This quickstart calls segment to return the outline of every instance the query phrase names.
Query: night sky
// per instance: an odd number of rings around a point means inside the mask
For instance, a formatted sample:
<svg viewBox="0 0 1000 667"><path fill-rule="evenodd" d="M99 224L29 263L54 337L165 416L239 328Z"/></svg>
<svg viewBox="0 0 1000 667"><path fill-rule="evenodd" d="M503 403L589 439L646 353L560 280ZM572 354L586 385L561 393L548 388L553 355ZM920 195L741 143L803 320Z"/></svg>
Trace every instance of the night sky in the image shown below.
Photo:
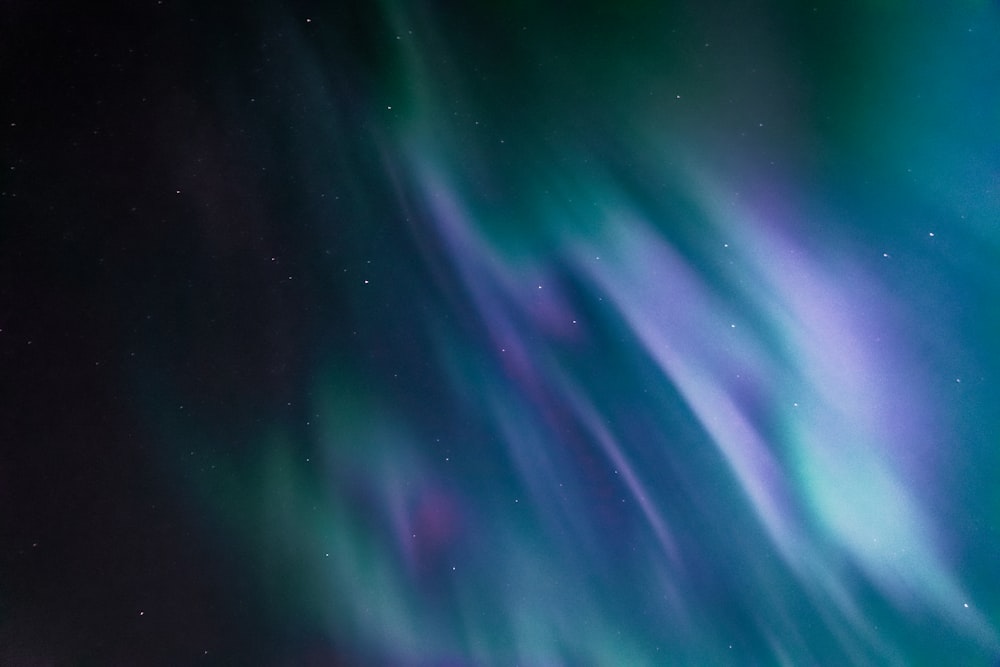
<svg viewBox="0 0 1000 667"><path fill-rule="evenodd" d="M0 11L0 665L13 667L135 665L389 666L410 667L721 665L1000 665L1000 7L996 2L709 0L702 2L406 2L402 0L67 3L11 0Z"/></svg>

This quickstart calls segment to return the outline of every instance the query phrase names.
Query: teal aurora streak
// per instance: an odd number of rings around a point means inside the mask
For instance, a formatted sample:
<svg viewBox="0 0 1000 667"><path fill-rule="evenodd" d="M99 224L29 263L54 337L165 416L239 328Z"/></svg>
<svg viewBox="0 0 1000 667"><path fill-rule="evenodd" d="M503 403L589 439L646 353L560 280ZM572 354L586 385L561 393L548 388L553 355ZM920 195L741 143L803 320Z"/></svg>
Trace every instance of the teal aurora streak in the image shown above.
<svg viewBox="0 0 1000 667"><path fill-rule="evenodd" d="M274 55L269 75L324 114L298 115L288 100L260 104L264 118L295 118L284 136L304 191L328 193L313 226L351 249L355 264L329 267L345 304L351 347L333 341L317 355L306 429L274 421L248 456L212 461L228 473L194 485L200 499L224 525L238 527L251 570L266 578L274 619L326 637L356 664L428 665L993 664L1000 656L998 429L1000 310L1000 17L994 2L904 3L595 3L566 12L514 1L503 9L383 2L346 27L322 11L286 17L293 48ZM344 102L342 71L362 81Z"/></svg>

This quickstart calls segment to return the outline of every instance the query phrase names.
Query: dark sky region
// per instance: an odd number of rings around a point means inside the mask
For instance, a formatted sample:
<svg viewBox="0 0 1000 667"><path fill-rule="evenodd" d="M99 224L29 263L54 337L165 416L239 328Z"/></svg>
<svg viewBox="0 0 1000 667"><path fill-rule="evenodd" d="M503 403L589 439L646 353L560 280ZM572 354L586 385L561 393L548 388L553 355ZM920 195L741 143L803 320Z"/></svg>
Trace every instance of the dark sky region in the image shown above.
<svg viewBox="0 0 1000 667"><path fill-rule="evenodd" d="M994 2L710 0L706 2L207 2L51 3L10 0L0 10L0 664L14 667L134 665L390 666L623 665L996 665L1000 659L1000 410L1000 11Z"/></svg>

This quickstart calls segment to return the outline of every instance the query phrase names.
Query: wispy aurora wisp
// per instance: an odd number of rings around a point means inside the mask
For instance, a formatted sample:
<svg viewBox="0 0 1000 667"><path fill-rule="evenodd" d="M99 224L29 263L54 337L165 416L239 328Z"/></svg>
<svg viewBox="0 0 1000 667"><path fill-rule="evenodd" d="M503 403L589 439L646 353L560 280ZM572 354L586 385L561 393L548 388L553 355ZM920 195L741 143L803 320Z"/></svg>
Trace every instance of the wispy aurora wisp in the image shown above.
<svg viewBox="0 0 1000 667"><path fill-rule="evenodd" d="M366 252L383 244L419 268L420 282L356 281L349 296L355 323L371 339L368 357L338 358L316 372L313 413L323 435L310 445L319 468L293 462L293 445L277 446L260 493L262 506L282 507L264 532L283 535L280 558L301 565L297 613L323 628L330 641L361 664L425 665L906 664L923 661L986 664L1000 656L1000 600L989 564L996 536L971 534L954 516L996 514L997 496L961 490L965 467L990 466L998 423L987 407L996 396L994 342L969 334L962 305L945 298L973 283L978 303L996 308L998 234L985 220L1000 213L999 200L970 196L990 178L955 176L956 155L972 154L995 179L1000 163L973 132L921 137L935 125L922 109L893 126L899 108L885 71L906 58L934 16L915 18L869 72L841 72L780 21L760 16L747 28L724 12L641 9L607 17L592 8L573 24L592 40L576 48L544 9L472 15L499 34L482 38L505 49L502 59L454 27L461 19L384 2L378 34L393 71L372 85L371 126L389 201L365 202ZM942 55L935 85L968 94L975 84L943 79L973 56L998 49L952 30L956 56ZM953 392L978 364L981 379L971 419L983 419L981 431L956 429L965 398ZM893 10L868 8L857 52L837 41L846 56L874 58L867 36ZM949 24L997 25L989 10L968 5ZM406 313L380 307L390 291ZM813 19L787 7L793 26ZM895 93L905 98L914 82L907 77ZM993 98L977 105L996 112Z"/></svg>

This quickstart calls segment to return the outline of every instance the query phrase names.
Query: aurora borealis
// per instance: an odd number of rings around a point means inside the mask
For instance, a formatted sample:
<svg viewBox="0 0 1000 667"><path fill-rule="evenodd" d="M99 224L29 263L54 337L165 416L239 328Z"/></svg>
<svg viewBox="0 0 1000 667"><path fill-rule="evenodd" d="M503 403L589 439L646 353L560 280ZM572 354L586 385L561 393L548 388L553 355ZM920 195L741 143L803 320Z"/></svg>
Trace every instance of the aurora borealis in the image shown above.
<svg viewBox="0 0 1000 667"><path fill-rule="evenodd" d="M264 2L207 7L167 0L124 11L10 10L18 36L8 53L47 53L29 69L8 68L12 100L5 125L4 297L0 337L7 373L3 475L7 553L0 590L0 664L478 665L995 665L1000 658L1000 346L1000 13L995 3L624 2L558 7L551 3Z"/></svg>

